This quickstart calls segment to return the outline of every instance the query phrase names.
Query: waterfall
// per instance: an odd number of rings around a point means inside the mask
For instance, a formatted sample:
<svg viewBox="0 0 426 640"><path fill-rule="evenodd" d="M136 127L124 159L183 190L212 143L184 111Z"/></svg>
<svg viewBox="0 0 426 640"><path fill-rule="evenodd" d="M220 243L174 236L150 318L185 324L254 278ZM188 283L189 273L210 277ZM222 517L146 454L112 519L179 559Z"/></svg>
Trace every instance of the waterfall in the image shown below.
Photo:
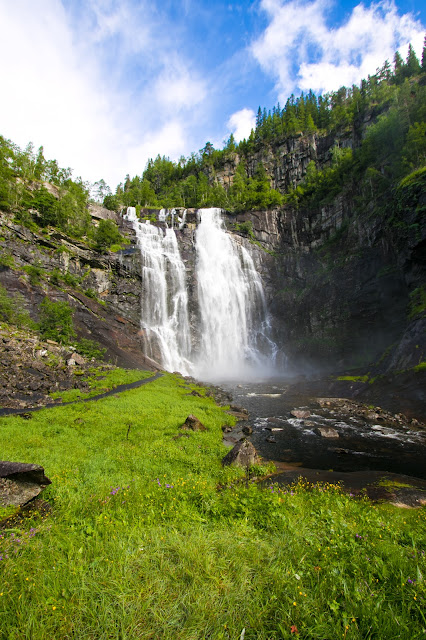
<svg viewBox="0 0 426 640"><path fill-rule="evenodd" d="M140 223L134 207L128 207L126 217L133 225L141 252L142 270L142 290L141 327L146 333L146 350L148 356L160 362L165 369L171 371L177 370L186 375L192 371L189 359L191 349L187 291L185 277L185 266L180 255L175 232L172 228L164 231L148 222Z"/></svg>
<svg viewBox="0 0 426 640"><path fill-rule="evenodd" d="M141 253L142 267L142 294L141 327L145 330L147 355L160 362L165 369L193 375L205 380L246 379L271 373L278 348L270 337L269 318L262 283L249 252L227 232L219 208L200 209L198 213L199 223L195 236L197 296L195 314L198 318L196 330L191 333L188 309L188 288L185 277L185 266L180 255L174 225L175 210L171 211L171 228L161 229L151 224L139 222L134 207L128 207L126 216L135 229ZM167 228L168 212L161 210L159 216ZM184 227L187 211L179 221L179 229Z"/></svg>
<svg viewBox="0 0 426 640"><path fill-rule="evenodd" d="M214 379L235 378L246 378L265 373L272 369L271 365L276 355L276 344L269 338L270 326L262 283L249 252L226 231L219 208L199 210L200 222L196 235L198 295L200 311L201 346L196 365L197 375Z"/></svg>

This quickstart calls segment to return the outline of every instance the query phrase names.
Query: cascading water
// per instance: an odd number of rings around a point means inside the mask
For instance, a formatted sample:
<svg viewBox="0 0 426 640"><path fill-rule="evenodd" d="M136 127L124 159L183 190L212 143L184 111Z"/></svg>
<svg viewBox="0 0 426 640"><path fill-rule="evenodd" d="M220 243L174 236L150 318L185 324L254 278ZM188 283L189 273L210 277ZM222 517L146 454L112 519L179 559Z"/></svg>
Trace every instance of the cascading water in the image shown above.
<svg viewBox="0 0 426 640"><path fill-rule="evenodd" d="M147 356L159 361L165 369L193 375L203 379L220 380L235 378L245 379L270 373L273 368L277 347L270 337L270 328L262 283L249 252L226 231L219 208L199 209L200 222L195 235L196 271L198 302L198 326L191 339L185 266L180 256L175 230L171 228L161 229L137 219L135 208L129 206L126 216L135 229L142 257L142 300L141 323L147 338ZM167 224L168 212L161 210L159 218ZM178 227L185 223L186 211ZM175 213L173 209L171 222L173 226ZM200 340L194 340L194 334L200 335ZM196 349L191 342L198 343Z"/></svg>
<svg viewBox="0 0 426 640"><path fill-rule="evenodd" d="M220 208L199 210L201 220L196 233L198 296L200 311L200 321L201 345L196 364L197 375L213 379L248 378L271 371L277 349L275 344L269 337L270 330L264 293L260 277L248 251L227 233L222 218Z"/></svg>
<svg viewBox="0 0 426 640"><path fill-rule="evenodd" d="M160 360L165 369L171 371L177 370L188 375L192 369L189 359L191 348L188 312L188 300L185 277L185 266L180 256L176 236L173 229L166 229L165 233L148 222L144 223L139 222L134 207L128 207L126 218L132 223L136 233L141 253L142 265L142 293L141 326L145 331L147 340L146 349L147 355L155 360Z"/></svg>

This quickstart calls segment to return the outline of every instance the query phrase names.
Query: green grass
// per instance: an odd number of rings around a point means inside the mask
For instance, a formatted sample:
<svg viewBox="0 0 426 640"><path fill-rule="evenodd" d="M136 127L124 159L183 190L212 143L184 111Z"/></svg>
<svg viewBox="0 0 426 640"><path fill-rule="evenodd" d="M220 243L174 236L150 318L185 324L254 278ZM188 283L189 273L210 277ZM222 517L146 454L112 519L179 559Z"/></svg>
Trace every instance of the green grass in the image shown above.
<svg viewBox="0 0 426 640"><path fill-rule="evenodd" d="M369 380L369 376L367 375L363 375L361 376L340 376L336 378L337 380L342 381L351 381L356 382L354 381L364 382L368 382Z"/></svg>
<svg viewBox="0 0 426 640"><path fill-rule="evenodd" d="M94 368L88 376L83 377L88 383L90 390L89 392L84 392L79 389L73 389L65 391L58 391L50 394L53 399L61 398L63 402L71 402L76 400L95 396L111 390L116 387L123 384L135 382L147 378L151 377L155 374L149 371L131 370L126 370L118 368L114 368L109 371Z"/></svg>
<svg viewBox="0 0 426 640"><path fill-rule="evenodd" d="M302 481L291 489L245 483L243 471L222 468L223 447L221 426L232 419L209 398L188 395L195 386L170 373L150 384L107 399L36 412L30 421L14 416L0 419L2 459L42 464L53 483L43 493L53 509L47 518L33 513L20 524L13 521L0 539L0 640L133 640L138 639L199 640L239 639L244 628L246 640L275 640L297 637L307 640L424 638L426 509L403 511L389 505L376 506L363 499L353 499L333 485L313 487ZM190 412L198 416L208 429L179 437L179 427Z"/></svg>

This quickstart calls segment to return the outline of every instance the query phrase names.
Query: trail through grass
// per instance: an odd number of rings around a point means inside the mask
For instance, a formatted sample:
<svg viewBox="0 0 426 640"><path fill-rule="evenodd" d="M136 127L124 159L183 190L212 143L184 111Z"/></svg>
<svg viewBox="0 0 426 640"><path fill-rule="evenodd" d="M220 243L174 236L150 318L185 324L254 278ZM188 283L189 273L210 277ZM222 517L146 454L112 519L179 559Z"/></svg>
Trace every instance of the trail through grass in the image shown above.
<svg viewBox="0 0 426 640"><path fill-rule="evenodd" d="M246 640L274 640L297 637L305 639L412 639L425 637L426 509L403 510L351 498L332 485L313 487L302 481L288 491L274 485L264 488L244 481L244 471L222 468L221 459L225 455L221 427L233 420L209 398L190 395L196 387L178 376L169 374L145 386L110 398L37 412L28 421L16 416L0 419L1 459L42 464L53 483L43 493L53 509L46 518L35 513L0 533L0 640L109 640L162 639L166 640L239 639L244 628ZM206 432L179 432L179 427L192 412L208 427Z"/></svg>

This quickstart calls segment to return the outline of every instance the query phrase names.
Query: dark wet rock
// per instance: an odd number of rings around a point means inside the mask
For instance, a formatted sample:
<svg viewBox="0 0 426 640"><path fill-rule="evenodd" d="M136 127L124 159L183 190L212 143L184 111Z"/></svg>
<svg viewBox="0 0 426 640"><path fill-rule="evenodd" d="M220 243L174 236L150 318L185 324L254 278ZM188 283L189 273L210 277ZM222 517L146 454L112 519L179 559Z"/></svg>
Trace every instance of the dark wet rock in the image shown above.
<svg viewBox="0 0 426 640"><path fill-rule="evenodd" d="M276 444L276 439L273 435L266 437L266 442Z"/></svg>
<svg viewBox="0 0 426 640"><path fill-rule="evenodd" d="M242 428L242 432L246 435L251 435L253 432L253 428L251 426L247 425Z"/></svg>
<svg viewBox="0 0 426 640"><path fill-rule="evenodd" d="M222 428L222 432L225 433L229 433L233 431L233 429L232 427L228 425L224 425Z"/></svg>
<svg viewBox="0 0 426 640"><path fill-rule="evenodd" d="M243 407L236 405L230 405L230 411L231 411L244 414L247 416L248 416L249 412Z"/></svg>
<svg viewBox="0 0 426 640"><path fill-rule="evenodd" d="M197 417L191 414L186 418L185 422L180 428L184 430L201 431L206 431L206 428Z"/></svg>
<svg viewBox="0 0 426 640"><path fill-rule="evenodd" d="M303 419L308 418L311 416L311 412L309 410L295 409L291 411L291 415L298 419Z"/></svg>
<svg viewBox="0 0 426 640"><path fill-rule="evenodd" d="M226 413L235 417L236 419L240 421L244 421L248 419L248 414L249 413L240 411L232 410L228 410Z"/></svg>
<svg viewBox="0 0 426 640"><path fill-rule="evenodd" d="M222 463L223 466L233 465L243 467L248 467L258 463L259 461L255 448L248 440L244 438L238 442L228 454L223 458Z"/></svg>
<svg viewBox="0 0 426 640"><path fill-rule="evenodd" d="M321 426L323 427L318 427L314 430L316 434L324 438L339 438L339 434L336 430L331 427L325 426Z"/></svg>
<svg viewBox="0 0 426 640"><path fill-rule="evenodd" d="M51 484L50 479L45 476L43 467L35 464L20 463L5 461L0 461L0 504L3 506L20 506L25 504L39 495L47 485Z"/></svg>

